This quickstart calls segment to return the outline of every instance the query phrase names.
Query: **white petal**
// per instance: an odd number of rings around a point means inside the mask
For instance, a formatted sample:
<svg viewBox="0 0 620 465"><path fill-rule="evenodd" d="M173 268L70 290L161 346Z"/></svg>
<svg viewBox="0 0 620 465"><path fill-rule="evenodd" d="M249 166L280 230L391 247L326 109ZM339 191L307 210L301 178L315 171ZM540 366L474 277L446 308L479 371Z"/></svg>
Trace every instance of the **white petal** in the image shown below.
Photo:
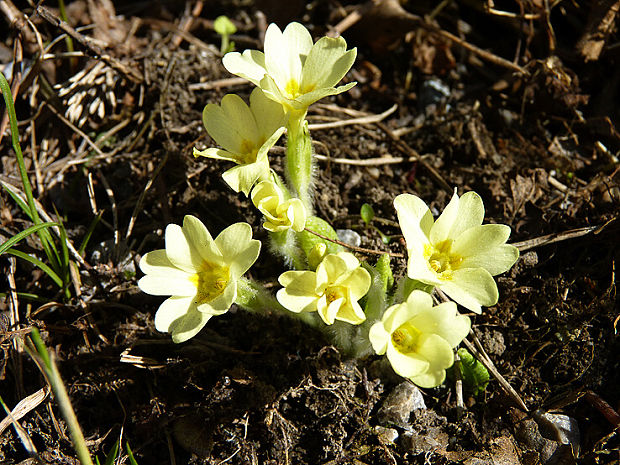
<svg viewBox="0 0 620 465"><path fill-rule="evenodd" d="M467 316L458 314L455 302L445 302L434 307L421 311L412 318L411 324L423 333L431 334L435 334L446 340L451 347L457 346L468 334L471 326L470 320Z"/></svg>
<svg viewBox="0 0 620 465"><path fill-rule="evenodd" d="M451 298L459 304L478 314L481 313L481 306L488 306L495 305L498 300L498 292L497 287L493 278L487 271L481 268L468 268L454 271L451 280L444 282L438 287L443 291Z"/></svg>
<svg viewBox="0 0 620 465"><path fill-rule="evenodd" d="M221 253L211 235L205 225L197 218L191 215L186 215L184 218L182 231L188 242L197 253L201 256L203 260L211 264L223 264L223 258Z"/></svg>
<svg viewBox="0 0 620 465"><path fill-rule="evenodd" d="M229 264L231 276L235 279L239 277L247 271L254 263L259 256L261 243L252 239L252 229L248 223L235 223L221 232L215 240L215 243L222 254L224 258L225 262Z"/></svg>
<svg viewBox="0 0 620 465"><path fill-rule="evenodd" d="M238 165L224 172L222 176L225 182L236 192L242 192L247 196L256 183L269 177L269 165L267 159L262 160L258 160L254 163Z"/></svg>
<svg viewBox="0 0 620 465"><path fill-rule="evenodd" d="M189 273L194 273L201 268L203 260L201 255L196 249L193 244L190 244L181 227L175 224L170 224L166 227L165 234L166 251L168 259L173 263L175 267L179 268Z"/></svg>
<svg viewBox="0 0 620 465"><path fill-rule="evenodd" d="M378 355L382 355L386 353L389 337L390 339L390 334L386 332L384 327L381 322L376 322L370 329L368 337L374 350Z"/></svg>
<svg viewBox="0 0 620 465"><path fill-rule="evenodd" d="M267 140L280 128L285 127L288 117L281 104L274 101L266 96L261 89L256 87L250 96L250 107L255 119L261 138Z"/></svg>
<svg viewBox="0 0 620 465"><path fill-rule="evenodd" d="M288 25L283 32L273 23L268 27L265 37L265 64L269 74L275 81L281 90L285 89L290 80L294 79L300 85L303 62L312 47L312 37L306 28L299 23L293 22Z"/></svg>
<svg viewBox="0 0 620 465"><path fill-rule="evenodd" d="M423 388L431 388L436 387L440 385L444 382L446 375L445 368L440 370L431 372L431 370L423 374L414 376L408 378L415 384Z"/></svg>
<svg viewBox="0 0 620 465"><path fill-rule="evenodd" d="M235 52L228 53L224 56L222 61L225 68L232 74L234 74L246 79L258 86L260 81L266 73L265 62L265 57L262 52L255 50L245 50L242 54Z"/></svg>
<svg viewBox="0 0 620 465"><path fill-rule="evenodd" d="M419 249L425 244L429 244L429 237L430 231L433 224L433 217L427 205L419 198L411 194L401 194L394 199L394 206L397 212L398 220L408 248Z"/></svg>
<svg viewBox="0 0 620 465"><path fill-rule="evenodd" d="M510 234L510 227L504 225L492 224L478 226L471 228L460 235L454 243L452 249L452 253L463 257L463 260L458 267L465 268L473 268L480 267L484 268L493 275L497 275L506 271L516 262L519 254L518 249L511 245L505 244Z"/></svg>
<svg viewBox="0 0 620 465"><path fill-rule="evenodd" d="M155 326L158 331L172 333L172 338L174 342L178 343L186 341L197 334L205 325L212 315L198 312L190 297L171 297L162 303L155 316Z"/></svg>
<svg viewBox="0 0 620 465"><path fill-rule="evenodd" d="M395 372L401 376L409 378L426 372L430 365L428 361L416 353L411 353L403 354L396 349L390 341L388 344L386 354Z"/></svg>
<svg viewBox="0 0 620 465"><path fill-rule="evenodd" d="M193 152L194 157L202 156L203 157L222 160L231 161L238 164L242 163L243 157L238 153L233 153L222 149L214 148L208 148L202 151L195 148L194 147Z"/></svg>
<svg viewBox="0 0 620 465"><path fill-rule="evenodd" d="M302 90L308 89L313 90L323 88L329 88L335 86L345 75L348 72L356 58L356 49L346 51L346 42L342 37L336 38L323 37L316 42L309 52L303 67L303 75L301 83Z"/></svg>
<svg viewBox="0 0 620 465"><path fill-rule="evenodd" d="M144 292L151 295L184 296L194 296L196 293L196 286L188 279L190 275L178 269L170 269L171 273L149 274L141 278L138 283L138 287Z"/></svg>
<svg viewBox="0 0 620 465"><path fill-rule="evenodd" d="M457 194L455 188L455 193L448 204L432 226L429 237L431 242L435 244L450 238L450 232L457 219L459 212L459 197Z"/></svg>

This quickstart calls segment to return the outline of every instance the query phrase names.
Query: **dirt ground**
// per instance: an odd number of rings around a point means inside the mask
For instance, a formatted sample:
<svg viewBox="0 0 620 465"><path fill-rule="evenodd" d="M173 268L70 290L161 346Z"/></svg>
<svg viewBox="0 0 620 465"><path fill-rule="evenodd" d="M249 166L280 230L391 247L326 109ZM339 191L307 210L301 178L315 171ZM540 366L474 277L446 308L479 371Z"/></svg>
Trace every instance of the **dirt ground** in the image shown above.
<svg viewBox="0 0 620 465"><path fill-rule="evenodd" d="M13 81L21 144L37 200L52 218L61 218L75 246L82 242L95 218L100 215L67 298L46 275L22 259L2 255L0 395L9 408L47 385L37 368L16 342L36 326L55 357L92 453L104 457L117 439L130 445L139 464L586 464L620 463L620 325L615 278L618 253L620 61L618 1L469 1L279 2L266 0L116 2L75 0L66 3L67 24L53 21L61 16L56 2L43 2L44 12L25 2L1 2L0 65L7 76L16 56L24 72ZM163 246L163 228L193 213L215 234L234 222L249 221L258 239L267 239L258 214L244 196L233 193L219 176L226 163L192 157L192 148L212 145L201 123L202 108L232 92L247 98L253 87L224 70L213 20L227 14L239 28L233 39L237 49L260 48L266 24L300 21L317 37L338 29L359 55L345 81L358 81L351 91L313 104L308 115L318 160L317 212L335 227L358 230L364 247L405 253L392 202L396 194L414 192L440 213L454 189L479 192L486 205L486 221L508 224L523 253L514 268L498 278L500 302L473 319L475 334L494 365L527 406L524 411L493 377L483 393L465 392L465 412L457 408L454 377L421 394L426 408L411 407L417 392L375 356L353 361L330 345L323 335L286 316L256 316L236 309L210 321L198 336L180 345L154 329L153 316L162 299L139 292L137 263L142 254ZM52 396L47 396L19 420L45 464L78 464L63 419ZM3 242L32 224L4 189L0 198L0 235ZM11 426L0 434L0 463L34 463ZM22 188L8 129L2 125L1 182ZM250 274L275 289L283 264L265 248ZM394 238L386 247L376 229L366 227L359 217L362 203L373 205L378 230ZM16 248L43 258L39 243L31 236ZM276 170L282 174L283 139L270 153ZM73 34L74 55L68 57L64 31ZM392 260L397 274L404 274L405 259ZM343 122L366 116L371 122ZM115 463L129 463L124 453Z"/></svg>

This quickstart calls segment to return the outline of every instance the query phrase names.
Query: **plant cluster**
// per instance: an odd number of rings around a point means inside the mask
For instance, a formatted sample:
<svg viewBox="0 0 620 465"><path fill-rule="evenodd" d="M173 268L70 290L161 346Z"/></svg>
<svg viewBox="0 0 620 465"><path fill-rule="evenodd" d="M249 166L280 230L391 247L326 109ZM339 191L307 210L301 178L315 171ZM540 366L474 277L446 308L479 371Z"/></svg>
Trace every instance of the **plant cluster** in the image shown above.
<svg viewBox="0 0 620 465"><path fill-rule="evenodd" d="M212 317L226 313L233 303L254 313L281 310L325 331L340 349L357 358L372 353L385 354L395 372L422 387L436 387L444 381L447 368L454 364L454 350L470 331L471 318L458 312L457 304L475 313L498 302L498 290L493 277L508 270L518 258L518 249L506 243L511 230L507 225L483 224L484 208L481 197L473 191L453 196L443 212L436 220L423 200L409 193L397 196L394 203L408 252L407 275L394 284L389 255L381 255L374 265L360 259L337 242L335 230L313 211L313 197L316 187L312 143L306 119L308 107L321 98L347 91L355 82L336 87L356 59L356 48L348 50L345 39L324 37L314 43L306 27L293 22L282 31L272 23L265 35L264 53L256 50L227 53L222 60L226 70L255 84L248 106L237 94L224 95L220 105L208 103L203 112L204 127L220 148L194 149L194 156L230 161L236 164L221 175L233 191L246 195L264 216L263 226L269 233L270 250L279 255L290 269L278 276L281 287L274 296L256 282L243 276L260 255L261 243L252 238L252 227L246 223L236 223L226 228L214 239L198 218L186 216L182 225L168 224L165 233L165 248L144 254L139 265L145 276L137 283L144 293L171 296L161 304L154 319L157 330L171 333L174 342L184 342L196 335ZM269 151L286 132L285 180L270 168ZM448 296L451 300L434 305L432 293Z"/></svg>

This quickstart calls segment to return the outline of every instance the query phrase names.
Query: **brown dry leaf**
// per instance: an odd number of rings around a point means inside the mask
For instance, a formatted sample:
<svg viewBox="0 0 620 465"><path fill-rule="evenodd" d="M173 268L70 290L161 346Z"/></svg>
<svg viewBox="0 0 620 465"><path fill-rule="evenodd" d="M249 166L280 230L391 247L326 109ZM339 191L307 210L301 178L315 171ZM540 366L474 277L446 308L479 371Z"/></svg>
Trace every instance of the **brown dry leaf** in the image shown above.
<svg viewBox="0 0 620 465"><path fill-rule="evenodd" d="M451 49L451 41L422 29L411 35L415 38L411 41L412 45L412 51L414 59L414 65L426 74L444 75L456 66L456 61Z"/></svg>
<svg viewBox="0 0 620 465"><path fill-rule="evenodd" d="M108 47L113 47L117 45L122 44L127 36L127 25L118 19L113 3L109 0L88 0L88 10L95 27L93 32L95 40L100 40Z"/></svg>

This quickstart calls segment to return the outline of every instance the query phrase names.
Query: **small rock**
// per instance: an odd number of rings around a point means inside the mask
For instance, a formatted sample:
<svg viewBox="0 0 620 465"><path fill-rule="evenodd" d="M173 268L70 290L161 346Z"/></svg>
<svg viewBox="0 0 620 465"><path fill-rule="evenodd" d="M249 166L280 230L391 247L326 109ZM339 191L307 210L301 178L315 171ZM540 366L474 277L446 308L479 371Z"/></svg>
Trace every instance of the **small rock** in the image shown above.
<svg viewBox="0 0 620 465"><path fill-rule="evenodd" d="M403 434L401 440L403 447L415 454L421 454L435 451L438 449L444 450L448 447L449 437L447 433L440 427L433 427L427 429L422 433L408 431Z"/></svg>
<svg viewBox="0 0 620 465"><path fill-rule="evenodd" d="M417 409L427 409L421 392L413 383L407 382L403 382L396 386L388 396L383 403L377 414L378 421L382 424L387 425L395 425L405 428L409 428L409 419L411 412Z"/></svg>
<svg viewBox="0 0 620 465"><path fill-rule="evenodd" d="M374 430L378 437L381 442L386 443L394 443L399 435L397 430L393 428L387 428L379 425L375 426Z"/></svg>
<svg viewBox="0 0 620 465"><path fill-rule="evenodd" d="M361 243L361 236L356 232L352 230L348 229L336 229L336 233L340 241L344 242L349 245L356 247L359 247Z"/></svg>
<svg viewBox="0 0 620 465"><path fill-rule="evenodd" d="M535 411L533 416L537 423L541 434L544 437L571 446L576 455L578 454L580 441L580 433L577 421L573 418L563 414L544 413L540 411Z"/></svg>

